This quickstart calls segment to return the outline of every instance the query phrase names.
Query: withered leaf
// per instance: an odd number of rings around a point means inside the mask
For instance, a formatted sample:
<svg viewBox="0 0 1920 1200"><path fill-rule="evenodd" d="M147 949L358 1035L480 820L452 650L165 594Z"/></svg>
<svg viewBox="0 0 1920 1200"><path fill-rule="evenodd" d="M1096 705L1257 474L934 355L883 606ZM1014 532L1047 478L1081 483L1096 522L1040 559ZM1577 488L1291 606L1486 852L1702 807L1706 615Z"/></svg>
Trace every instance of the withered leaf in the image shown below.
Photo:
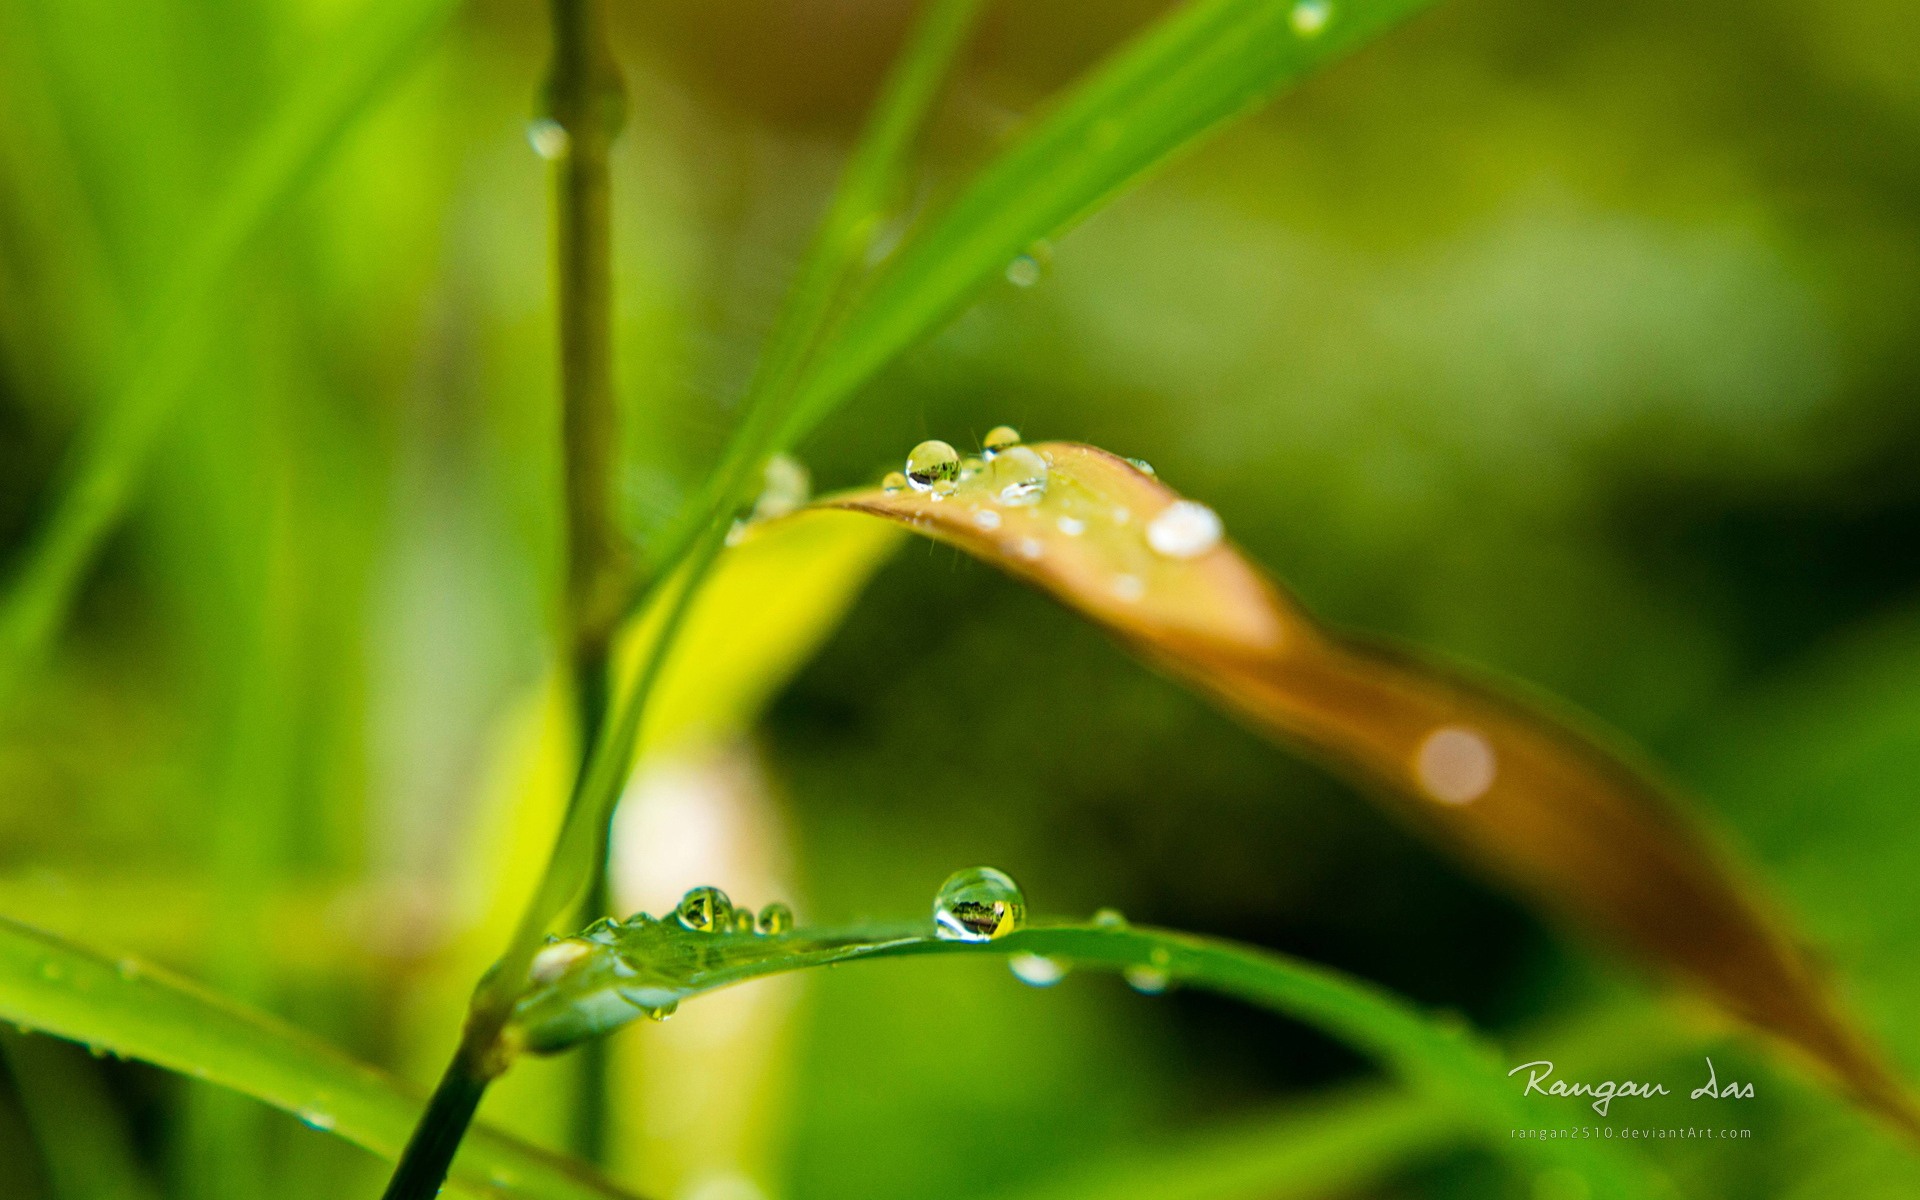
<svg viewBox="0 0 1920 1200"><path fill-rule="evenodd" d="M1222 537L1210 511L1183 499L1145 470L1099 449L1066 442L1027 446L1046 466L1045 490L1001 492L1022 474L993 461L943 495L903 488L840 494L819 503L890 519L952 544L1038 586L1099 623L1141 657L1214 699L1253 727L1310 753L1534 903L1572 917L1696 987L1726 1011L1805 1053L1868 1107L1920 1138L1920 1120L1907 1092L1842 1009L1803 951L1729 854L1684 816L1670 789L1608 739L1536 702L1524 702L1453 667L1365 643L1324 627Z"/></svg>

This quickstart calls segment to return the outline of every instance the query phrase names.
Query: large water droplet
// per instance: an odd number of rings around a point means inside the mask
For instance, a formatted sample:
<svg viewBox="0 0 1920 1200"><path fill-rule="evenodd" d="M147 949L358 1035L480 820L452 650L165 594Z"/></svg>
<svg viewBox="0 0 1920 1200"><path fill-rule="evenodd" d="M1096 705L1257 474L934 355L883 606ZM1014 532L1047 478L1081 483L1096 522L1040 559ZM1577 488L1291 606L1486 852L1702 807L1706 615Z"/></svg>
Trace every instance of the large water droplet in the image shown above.
<svg viewBox="0 0 1920 1200"><path fill-rule="evenodd" d="M1331 0L1297 0L1289 14L1289 23L1294 32L1300 37L1312 37L1318 35L1326 26L1332 14Z"/></svg>
<svg viewBox="0 0 1920 1200"><path fill-rule="evenodd" d="M731 928L733 905L725 893L716 887L697 887L686 892L674 913L680 924L689 930L708 933L723 932Z"/></svg>
<svg viewBox="0 0 1920 1200"><path fill-rule="evenodd" d="M758 932L767 935L783 935L791 931L794 925L794 915L790 907L783 903L775 902L767 905L761 909L757 920Z"/></svg>
<svg viewBox="0 0 1920 1200"><path fill-rule="evenodd" d="M992 940L1012 932L1025 922L1025 899L1018 885L1005 873L990 867L975 867L955 872L942 885L935 899L933 910L936 936L944 940L975 942Z"/></svg>
<svg viewBox="0 0 1920 1200"><path fill-rule="evenodd" d="M904 472L908 484L917 491L941 493L943 489L950 493L960 474L960 456L950 444L937 440L927 440L915 446L907 457Z"/></svg>
<svg viewBox="0 0 1920 1200"><path fill-rule="evenodd" d="M1024 446L1013 445L996 454L992 461L989 483L994 498L999 504L1025 506L1039 503L1045 496L1050 474L1047 463L1033 450Z"/></svg>
<svg viewBox="0 0 1920 1200"><path fill-rule="evenodd" d="M566 156L571 150L571 137L567 130L558 122L549 118L539 118L528 123L526 134L529 144L538 156L549 161L556 161Z"/></svg>
<svg viewBox="0 0 1920 1200"><path fill-rule="evenodd" d="M811 476L806 466L793 456L782 453L768 459L763 469L763 488L756 501L752 515L754 520L763 520L786 515L806 505L811 493Z"/></svg>
<svg viewBox="0 0 1920 1200"><path fill-rule="evenodd" d="M982 444L986 457L991 458L1000 452L1021 443L1020 433L1011 426L1001 425L993 428L985 435Z"/></svg>
<svg viewBox="0 0 1920 1200"><path fill-rule="evenodd" d="M1063 962L1046 956L1028 953L1022 953L1009 956L1008 965L1011 973L1022 982L1034 987L1044 988L1055 985L1067 975L1068 967Z"/></svg>
<svg viewBox="0 0 1920 1200"><path fill-rule="evenodd" d="M1151 548L1161 555L1178 559L1190 559L1205 553L1220 543L1223 532L1222 524L1217 514L1206 506L1190 500L1179 500L1167 506L1147 525L1146 538Z"/></svg>

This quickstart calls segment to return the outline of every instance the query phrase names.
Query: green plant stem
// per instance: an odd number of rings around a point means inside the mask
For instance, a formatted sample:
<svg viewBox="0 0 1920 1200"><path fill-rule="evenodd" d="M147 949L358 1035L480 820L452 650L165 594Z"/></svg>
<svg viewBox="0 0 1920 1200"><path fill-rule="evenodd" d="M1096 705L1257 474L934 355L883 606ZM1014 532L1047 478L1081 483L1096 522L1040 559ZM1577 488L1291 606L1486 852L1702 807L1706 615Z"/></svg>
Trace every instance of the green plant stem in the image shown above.
<svg viewBox="0 0 1920 1200"><path fill-rule="evenodd" d="M626 561L612 507L618 412L613 388L610 149L623 120L624 90L608 45L605 0L552 0L552 63L546 86L547 117L564 133L555 155L555 255L566 534L565 641L584 781L601 745L609 692L610 647L624 604ZM577 889L577 881L559 893L544 879L505 953L476 991L461 1040L386 1189L387 1200L425 1200L437 1193L489 1083L504 1070L513 1053L500 1039L540 934ZM583 1074L581 1128L590 1132L589 1155L597 1155L605 1093L596 1072ZM604 871L604 843L585 861ZM579 804L577 786L567 822Z"/></svg>

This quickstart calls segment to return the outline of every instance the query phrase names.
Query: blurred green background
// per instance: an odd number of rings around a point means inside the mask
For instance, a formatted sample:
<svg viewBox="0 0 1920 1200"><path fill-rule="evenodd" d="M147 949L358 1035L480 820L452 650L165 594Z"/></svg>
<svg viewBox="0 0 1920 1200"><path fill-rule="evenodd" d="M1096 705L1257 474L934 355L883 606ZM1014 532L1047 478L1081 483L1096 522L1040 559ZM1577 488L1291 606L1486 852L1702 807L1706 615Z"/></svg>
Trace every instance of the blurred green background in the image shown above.
<svg viewBox="0 0 1920 1200"><path fill-rule="evenodd" d="M1002 285L864 391L801 450L822 489L872 482L924 436L971 447L995 423L1148 458L1327 619L1443 651L1561 695L1644 745L1758 864L1897 1059L1920 1062L1920 335L1920 12L1909 2L1452 0L1203 146L1056 244L1037 282ZM547 49L542 5L477 0L394 87L223 290L186 399L52 656L0 709L0 913L172 965L428 1083L514 902L490 881L545 849L514 809L552 653L558 538L547 172L525 140ZM886 566L750 739L647 768L628 800L615 893L656 913L694 882L796 903L804 922L920 914L950 869L981 862L1013 872L1045 915L1117 905L1136 920L1231 936L1336 965L1487 1028L1528 1058L1696 1081L1702 1053L1758 1084L1748 1143L1646 1146L1689 1196L1867 1198L1920 1193L1920 1162L1797 1075L1683 1007L1646 1008L1649 981L1587 942L1535 920L1323 774L1231 725L1057 608L954 552L915 541ZM1094 1196L1079 1167L1206 1157L1222 1129L1288 1129L1366 1076L1350 1053L1261 1014L1199 995L1138 996L1102 977L1037 992L971 960L873 966L744 989L618 1039L615 1173L662 1199ZM98 411L182 242L286 87L356 9L348 0L0 0L0 562L15 564L75 433ZM632 108L615 163L618 364L628 417L622 508L636 537L656 533L712 463L801 246L913 8L902 0L662 0L613 6ZM288 1119L133 1065L27 1051L0 1079L0 1196L56 1196L36 1109L54 1098L68 1128L106 1145L118 1126L155 1195L371 1195L380 1164ZM912 207L935 208L1054 91L1165 8L1145 0L995 4L928 134ZM1347 1178L1190 1181L1180 1196L1565 1197L1578 1181L1519 1178L1489 1153L1438 1139L1342 1155ZM487 1115L561 1146L570 1060L518 1071Z"/></svg>

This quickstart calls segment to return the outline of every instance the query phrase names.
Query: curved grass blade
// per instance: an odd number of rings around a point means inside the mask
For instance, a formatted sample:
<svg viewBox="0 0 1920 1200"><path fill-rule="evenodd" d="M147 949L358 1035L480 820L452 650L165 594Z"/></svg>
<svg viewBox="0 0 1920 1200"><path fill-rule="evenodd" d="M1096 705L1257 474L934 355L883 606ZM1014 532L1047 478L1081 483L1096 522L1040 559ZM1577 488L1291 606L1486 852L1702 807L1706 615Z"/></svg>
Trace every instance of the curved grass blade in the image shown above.
<svg viewBox="0 0 1920 1200"><path fill-rule="evenodd" d="M913 491L852 493L822 503L903 522L1033 583L1101 624L1142 657L1212 697L1256 728L1326 759L1414 824L1503 878L1525 896L1598 928L1712 997L1723 1009L1810 1055L1862 1103L1918 1137L1920 1120L1903 1085L1868 1044L1773 912L1708 840L1683 819L1668 790L1648 772L1568 721L1441 665L1360 643L1322 627L1221 537L1217 518L1126 461L1091 447L1063 443L1027 447L1047 465L1044 498L1028 505L1003 502L999 460L944 499Z"/></svg>
<svg viewBox="0 0 1920 1200"><path fill-rule="evenodd" d="M0 917L0 1019L245 1093L384 1157L393 1157L405 1140L421 1102L389 1078L273 1018L235 1006L157 968L134 959L110 960ZM468 1139L454 1168L453 1183L470 1193L564 1200L630 1200L626 1193L564 1161L493 1131L478 1130Z"/></svg>
<svg viewBox="0 0 1920 1200"><path fill-rule="evenodd" d="M641 915L626 923L601 923L578 937L550 944L533 969L538 984L519 1003L508 1035L519 1049L553 1054L717 988L779 973L872 960L933 955L1040 955L1084 967L1153 970L1169 982L1214 991L1305 1023L1365 1053L1419 1092L1442 1102L1486 1140L1537 1166L1545 1162L1580 1172L1598 1196L1645 1197L1664 1193L1638 1163L1591 1142L1513 1139L1508 1131L1528 1123L1524 1103L1493 1050L1456 1024L1436 1021L1382 989L1319 966L1229 942L1139 927L1040 925L977 943L932 937L924 928L805 931L782 936L694 932L671 919L659 921Z"/></svg>
<svg viewBox="0 0 1920 1200"><path fill-rule="evenodd" d="M54 634L100 544L124 512L135 490L152 444L190 383L202 353L214 338L221 286L249 247L315 174L355 123L419 55L454 9L458 0L372 0L337 44L325 48L248 151L202 227L188 238L181 258L147 309L131 346L126 371L72 451L54 490L50 514L29 544L0 598L0 700L6 695Z"/></svg>
<svg viewBox="0 0 1920 1200"><path fill-rule="evenodd" d="M1431 0L1195 0L1148 30L1076 85L1030 131L989 166L941 216L907 243L826 343L776 441L775 448L792 444L891 359L954 314L981 285L1000 277L1009 263L1037 242L1057 236L1147 173L1227 121L1258 106L1282 87L1366 44Z"/></svg>

